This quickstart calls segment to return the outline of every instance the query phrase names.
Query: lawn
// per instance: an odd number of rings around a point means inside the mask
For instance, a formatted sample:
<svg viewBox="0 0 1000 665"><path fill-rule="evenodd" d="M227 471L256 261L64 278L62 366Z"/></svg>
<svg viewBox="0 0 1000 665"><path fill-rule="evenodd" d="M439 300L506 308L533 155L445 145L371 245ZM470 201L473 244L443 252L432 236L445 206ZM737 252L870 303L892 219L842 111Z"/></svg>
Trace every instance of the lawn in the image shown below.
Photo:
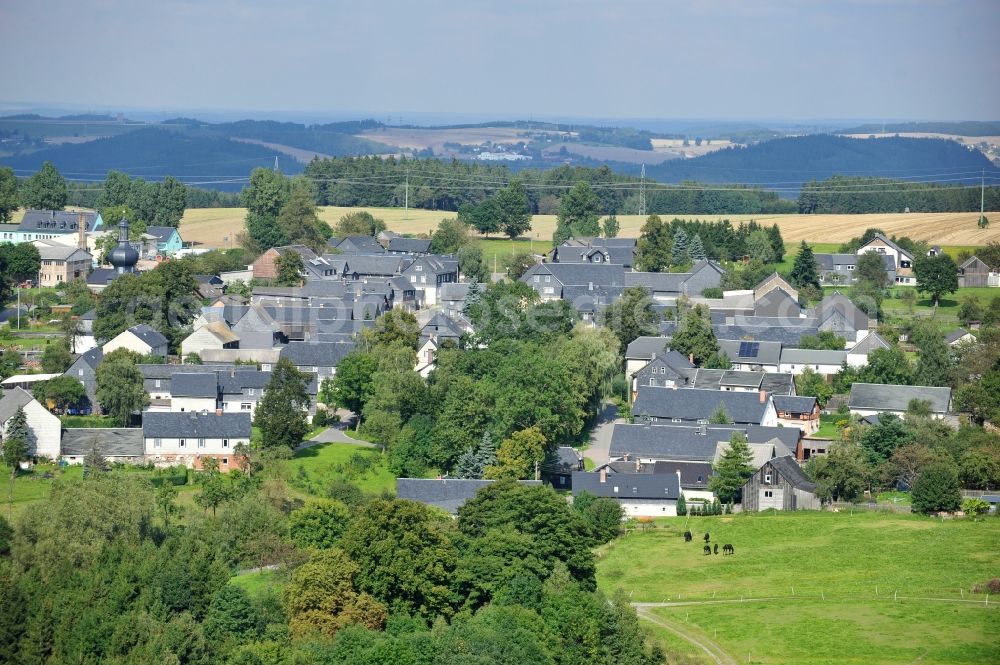
<svg viewBox="0 0 1000 665"><path fill-rule="evenodd" d="M47 499L51 492L53 478L82 478L82 466L78 465L60 468L55 464L38 464L29 472L20 471L16 479L14 485L12 508L12 516L15 523L28 507L36 502ZM9 515L7 505L9 487L10 467L0 464L0 498L2 505L2 513L5 518ZM51 478L46 478L46 474L51 474Z"/></svg>
<svg viewBox="0 0 1000 665"><path fill-rule="evenodd" d="M811 436L818 438L822 438L841 441L842 435L842 429L836 425L837 421L849 418L848 416L837 414L821 414L821 424L819 430Z"/></svg>
<svg viewBox="0 0 1000 665"><path fill-rule="evenodd" d="M251 596L258 596L267 590L274 590L280 592L283 582L280 578L282 574L280 571L268 569L264 570L245 572L241 573L230 578L230 584L240 587Z"/></svg>
<svg viewBox="0 0 1000 665"><path fill-rule="evenodd" d="M483 251L484 257L491 272L503 272L503 266L502 262L504 257L511 256L516 253L527 252L538 254L546 253L552 249L551 235L547 236L542 239L534 237L537 233L531 232L532 238L528 239L521 238L516 240L491 238L487 239L481 239L477 242Z"/></svg>
<svg viewBox="0 0 1000 665"><path fill-rule="evenodd" d="M292 459L282 462L286 476L294 487L314 496L325 496L326 487L334 480L342 480L350 482L369 494L376 494L386 491L395 492L395 475L389 470L384 457L379 450L346 443L327 443L299 450Z"/></svg>
<svg viewBox="0 0 1000 665"><path fill-rule="evenodd" d="M700 604L649 610L673 625L690 626L741 660L750 652L752 662L771 663L835 662L842 663L906 663L919 659L923 663L999 662L1000 644L992 637L1000 608L959 602L970 597L970 587L997 575L1000 565L1000 519L940 521L918 516L871 513L798 512L704 518L670 518L658 521L656 529L633 533L599 549L598 586L608 594L622 588L634 602L735 601L731 604ZM700 535L710 531L713 542L735 544L736 556L702 556ZM695 543L684 543L682 535L686 523L696 535ZM942 598L957 602L935 602L914 598Z"/></svg>

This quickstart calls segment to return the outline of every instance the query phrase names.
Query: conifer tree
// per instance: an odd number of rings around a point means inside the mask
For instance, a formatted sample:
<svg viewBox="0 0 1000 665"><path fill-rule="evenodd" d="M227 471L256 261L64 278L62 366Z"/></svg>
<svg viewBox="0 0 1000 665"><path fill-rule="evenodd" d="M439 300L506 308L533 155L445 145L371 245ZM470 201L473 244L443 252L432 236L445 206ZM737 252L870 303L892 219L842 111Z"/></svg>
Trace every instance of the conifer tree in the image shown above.
<svg viewBox="0 0 1000 665"><path fill-rule="evenodd" d="M689 259L688 250L688 239L687 235L682 228L678 228L674 235L671 253L671 264L675 266L687 263Z"/></svg>
<svg viewBox="0 0 1000 665"><path fill-rule="evenodd" d="M692 261L697 261L707 259L703 243L699 235L695 234L691 240L688 250L688 255Z"/></svg>
<svg viewBox="0 0 1000 665"><path fill-rule="evenodd" d="M809 286L813 286L817 288L820 286L815 257L811 247L803 240L800 246L800 250L795 259L789 278L792 284L797 287L802 288Z"/></svg>

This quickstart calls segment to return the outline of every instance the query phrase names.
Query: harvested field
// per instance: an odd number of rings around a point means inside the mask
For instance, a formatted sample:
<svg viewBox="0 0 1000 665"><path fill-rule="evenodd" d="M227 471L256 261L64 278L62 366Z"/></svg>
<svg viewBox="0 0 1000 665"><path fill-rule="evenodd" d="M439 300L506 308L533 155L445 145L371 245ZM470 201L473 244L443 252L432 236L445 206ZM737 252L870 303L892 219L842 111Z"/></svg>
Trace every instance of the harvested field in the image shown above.
<svg viewBox="0 0 1000 665"><path fill-rule="evenodd" d="M453 129L391 128L368 130L356 136L401 148L417 150L432 148L435 153L444 152L444 143L454 143L468 145L478 145L485 142L501 144L512 144L527 140L528 131L524 129L501 127L480 127L476 128Z"/></svg>
<svg viewBox="0 0 1000 665"><path fill-rule="evenodd" d="M889 213L854 215L661 215L665 220L674 218L715 220L728 219L735 223L754 219L766 224L778 223L786 242L796 243L804 239L811 242L840 243L862 234L866 228L877 227L888 233L945 245L980 245L1000 240L1000 218L988 229L978 229L976 222L978 213ZM187 209L181 225L183 239L211 247L229 246L222 238L228 235L233 243L234 234L242 230L245 210L240 208ZM385 221L391 230L407 234L431 233L441 219L455 216L454 212L410 209L407 213L397 208L358 208L367 210ZM556 215L535 215L530 236L538 240L550 239L556 224ZM646 218L636 215L620 215L621 237L637 237ZM356 209L339 207L321 207L320 218L332 225L343 215Z"/></svg>
<svg viewBox="0 0 1000 665"><path fill-rule="evenodd" d="M678 159L684 156L682 149L670 150L641 150L632 148L613 146L601 146L576 143L558 143L544 149L542 153L548 157L557 157L563 148L569 153L592 159L637 164L655 165L674 159Z"/></svg>

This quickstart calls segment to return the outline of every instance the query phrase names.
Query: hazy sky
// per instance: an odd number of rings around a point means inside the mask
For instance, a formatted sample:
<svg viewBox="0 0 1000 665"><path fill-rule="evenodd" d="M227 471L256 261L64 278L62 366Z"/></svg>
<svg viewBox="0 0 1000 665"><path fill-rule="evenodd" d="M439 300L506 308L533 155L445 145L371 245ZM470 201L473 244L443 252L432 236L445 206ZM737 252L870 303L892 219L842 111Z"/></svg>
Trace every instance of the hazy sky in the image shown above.
<svg viewBox="0 0 1000 665"><path fill-rule="evenodd" d="M481 0L223 1L185 2L134 0L0 0L0 100L91 108L215 109L365 112L380 119L410 112L459 112L511 117L542 116L753 119L911 118L916 119L995 119L1000 117L1000 1L872 0L709 0L682 2L659 0Z"/></svg>

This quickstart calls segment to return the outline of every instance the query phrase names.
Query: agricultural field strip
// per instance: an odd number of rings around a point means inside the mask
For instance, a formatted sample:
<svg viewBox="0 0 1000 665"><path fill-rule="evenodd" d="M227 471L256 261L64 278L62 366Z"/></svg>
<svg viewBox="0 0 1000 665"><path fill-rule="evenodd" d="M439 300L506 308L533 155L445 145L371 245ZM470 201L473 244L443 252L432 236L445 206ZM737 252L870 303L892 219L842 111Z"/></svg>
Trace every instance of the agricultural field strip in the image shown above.
<svg viewBox="0 0 1000 665"><path fill-rule="evenodd" d="M638 618L654 624L669 631L703 651L718 665L736 665L737 661L720 646L702 634L694 635L692 629L686 626L682 627L662 617L655 616L636 604L632 604L636 609Z"/></svg>

